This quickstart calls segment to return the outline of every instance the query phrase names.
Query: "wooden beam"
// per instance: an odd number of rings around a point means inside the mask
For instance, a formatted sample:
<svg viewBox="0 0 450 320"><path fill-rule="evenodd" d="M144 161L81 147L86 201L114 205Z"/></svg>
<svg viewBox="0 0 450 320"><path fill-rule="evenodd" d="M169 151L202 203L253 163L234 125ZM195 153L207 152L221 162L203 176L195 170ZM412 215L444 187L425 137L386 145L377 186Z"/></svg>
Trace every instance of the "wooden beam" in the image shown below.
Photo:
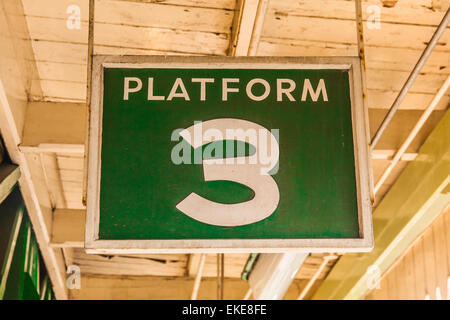
<svg viewBox="0 0 450 320"><path fill-rule="evenodd" d="M42 143L35 146L19 145L19 151L26 154L28 153L33 154L33 153L37 154L42 153L55 153L68 154L79 155L83 156L85 151L85 146L80 144L58 144L46 143Z"/></svg>
<svg viewBox="0 0 450 320"><path fill-rule="evenodd" d="M392 160L395 154L395 150L374 150L372 153L372 159L375 160ZM402 155L401 160L404 161L410 161L414 160L417 156L419 154L415 153L406 153Z"/></svg>
<svg viewBox="0 0 450 320"><path fill-rule="evenodd" d="M31 166L24 154L19 151L17 147L22 141L22 135L26 112L28 95L41 94L39 86L31 86L32 80L37 77L35 64L29 62L33 60L33 53L30 43L24 40L29 38L21 1L3 1L0 6L0 27L2 31L0 35L0 60L9 62L0 64L0 130L10 157L13 162L19 165L22 173L19 182L26 207L49 275L52 283L55 294L58 299L67 299L67 290L65 286L65 266L61 250L48 247L50 236L51 208L44 205L45 201L40 197L44 195L39 191L39 182L32 176Z"/></svg>
<svg viewBox="0 0 450 320"><path fill-rule="evenodd" d="M236 5L235 14L233 21L230 45L228 51L228 56L249 56L256 55L264 21L265 16L267 9L269 0L238 0Z"/></svg>
<svg viewBox="0 0 450 320"><path fill-rule="evenodd" d="M380 0L366 0L362 2L363 21L370 20L372 12L368 8L373 5L378 5L382 19L381 23L413 24L427 26L432 25L437 26L442 18L443 14L447 8L445 5L440 8L434 5L427 7L418 5L419 1L401 1L393 8L386 7L381 5ZM355 20L355 9L353 1L341 0L333 0L307 1L297 2L289 0L276 0L271 7L271 14L282 17L290 14L301 17L313 17L326 19Z"/></svg>
<svg viewBox="0 0 450 320"><path fill-rule="evenodd" d="M62 209L58 209L54 211L53 218L51 244L52 247L63 247L84 248L84 241L85 219L85 210Z"/></svg>
<svg viewBox="0 0 450 320"><path fill-rule="evenodd" d="M73 254L72 258L73 264L79 266L82 274L113 275L138 276L156 276L183 277L186 273L187 255L182 254L176 255L165 254L155 255L106 255L88 254L82 249L73 249Z"/></svg>
<svg viewBox="0 0 450 320"><path fill-rule="evenodd" d="M374 211L373 216L375 247L372 252L361 254L347 254L341 258L313 297L315 299L361 299L369 289L367 285L370 275L366 270L372 266L377 266L381 273L385 272L389 267L409 246L414 240L436 217L450 201L450 195L446 190L450 182L450 169L449 165L450 153L450 110L435 128L421 148L418 155L414 161L410 162L387 194Z"/></svg>
<svg viewBox="0 0 450 320"><path fill-rule="evenodd" d="M85 125L85 116L86 104L70 103L32 102L30 102L27 107L24 130L23 134L22 145L31 146L37 146L42 143L51 144L59 144L80 145L84 145Z"/></svg>

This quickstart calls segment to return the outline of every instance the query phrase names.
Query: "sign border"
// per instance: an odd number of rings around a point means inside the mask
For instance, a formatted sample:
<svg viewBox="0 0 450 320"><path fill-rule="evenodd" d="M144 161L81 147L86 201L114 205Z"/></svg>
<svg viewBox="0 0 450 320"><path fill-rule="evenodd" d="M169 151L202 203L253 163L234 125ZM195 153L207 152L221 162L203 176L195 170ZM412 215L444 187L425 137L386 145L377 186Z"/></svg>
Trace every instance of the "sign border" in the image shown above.
<svg viewBox="0 0 450 320"><path fill-rule="evenodd" d="M88 175L85 241L86 253L136 254L145 253L191 253L195 252L214 253L224 252L228 253L259 252L263 253L296 252L364 252L371 251L374 245L372 220L371 191L372 182L369 167L369 155L367 131L368 125L368 112L363 101L361 66L359 57L214 57L170 56L123 56L95 55L93 61L91 95L91 105L89 109L88 142ZM99 210L101 167L101 148L103 93L103 69L112 67L131 68L190 68L194 69L205 68L250 69L254 68L277 69L336 69L348 71L350 91L357 199L359 230L359 238L291 239L162 239L145 240L139 239L119 240L99 240Z"/></svg>

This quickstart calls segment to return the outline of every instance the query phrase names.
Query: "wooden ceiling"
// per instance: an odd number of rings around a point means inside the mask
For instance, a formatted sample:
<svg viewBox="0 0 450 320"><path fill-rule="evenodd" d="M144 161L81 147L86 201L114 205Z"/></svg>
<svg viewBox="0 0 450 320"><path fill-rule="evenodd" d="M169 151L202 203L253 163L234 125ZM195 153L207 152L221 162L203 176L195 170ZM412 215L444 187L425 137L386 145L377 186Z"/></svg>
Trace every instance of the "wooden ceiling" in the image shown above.
<svg viewBox="0 0 450 320"><path fill-rule="evenodd" d="M32 171L48 201L48 206L54 209L84 209L81 199L83 175L83 132L72 131L74 139L57 148L44 149L37 138L45 131L43 121L53 121L51 112L43 113L41 102L73 103L70 108L79 110L72 114L83 115L85 111L88 25L88 0L22 0L37 72L37 76L32 81L29 100L35 102L28 107L27 120L30 125L25 127L22 149L32 167ZM97 0L95 8L94 54L120 55L227 55L232 39L233 21L236 11L236 0ZM384 6L381 0L363 1L363 7L370 131L374 133L418 59L450 4L450 0L400 0L392 7ZM343 0L273 0L268 3L256 52L260 56L357 56L354 1ZM450 72L450 33L446 30L401 106L399 111L374 152L372 161L375 182L389 164L389 160L405 139L412 127L447 77ZM189 255L177 255L129 257L87 256L81 248L64 246L66 264L77 263L89 274L147 276L174 276L181 277L189 275ZM447 109L450 99L448 93L442 100L395 170L377 194L377 202L383 197L409 160L413 159L418 149ZM248 255L226 255L226 277L239 277ZM296 277L303 279L311 277L322 258L312 255ZM370 28L370 13L367 8L372 5L379 6L381 15L380 28ZM215 276L215 258L208 255L205 276ZM80 29L69 27L77 19L74 6L80 9ZM58 120L69 129L73 119L68 116ZM31 127L33 123L40 123L36 129ZM321 277L331 268L332 264L324 272Z"/></svg>
<svg viewBox="0 0 450 320"><path fill-rule="evenodd" d="M94 54L193 55L226 55L229 44L235 4L235 0L210 1L184 0L153 1L139 0L134 1L96 0ZM23 0L23 4L39 75L35 85L42 87L42 96L32 96L33 100L85 102L86 80L88 0L45 0L41 1ZM370 5L378 5L381 10L380 29L364 28L367 55L367 80L369 107L374 108L388 108L429 40L449 3L445 1L400 0L393 8L385 8L379 0L363 1L363 11L366 21L369 14L366 9ZM306 1L278 0L270 2L265 18L257 52L260 56L322 56L357 55L354 1L338 0ZM449 71L450 34L445 32L403 105L403 109L423 109L441 85ZM80 10L80 29L69 29L67 25L74 17L66 11L71 6L78 6ZM440 108L445 108L449 99L441 103Z"/></svg>

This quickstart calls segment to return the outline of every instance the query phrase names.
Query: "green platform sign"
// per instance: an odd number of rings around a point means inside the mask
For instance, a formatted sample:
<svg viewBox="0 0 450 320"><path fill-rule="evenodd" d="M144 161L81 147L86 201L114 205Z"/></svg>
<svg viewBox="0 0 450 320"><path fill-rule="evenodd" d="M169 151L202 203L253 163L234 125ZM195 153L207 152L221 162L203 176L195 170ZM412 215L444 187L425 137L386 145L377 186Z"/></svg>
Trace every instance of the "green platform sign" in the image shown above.
<svg viewBox="0 0 450 320"><path fill-rule="evenodd" d="M193 57L125 57L97 56L94 60L92 99L90 114L86 246L91 252L120 253L169 252L205 252L354 251L368 251L373 245L365 116L362 100L360 65L358 58L215 58Z"/></svg>

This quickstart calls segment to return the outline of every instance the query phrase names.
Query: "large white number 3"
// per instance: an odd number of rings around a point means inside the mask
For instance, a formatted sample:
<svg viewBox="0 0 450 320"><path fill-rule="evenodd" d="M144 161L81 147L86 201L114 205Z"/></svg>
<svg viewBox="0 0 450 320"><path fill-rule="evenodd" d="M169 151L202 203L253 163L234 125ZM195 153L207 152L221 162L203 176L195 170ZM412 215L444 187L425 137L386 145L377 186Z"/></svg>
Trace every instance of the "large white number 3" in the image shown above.
<svg viewBox="0 0 450 320"><path fill-rule="evenodd" d="M220 226L239 226L251 224L262 220L270 216L278 206L280 196L277 184L269 173L273 166L263 168L257 160L258 149L254 154L245 158L245 164L240 161L224 161L220 163L215 159L207 159L202 161L205 181L227 180L242 184L252 189L256 195L250 201L232 204L222 204L204 198L195 193L190 194L176 205L177 209L190 217L203 223ZM212 141L204 138L191 141L190 137L193 137L196 126L201 125L204 131L213 130L219 130L225 138L227 130L243 131L252 130L265 133L270 139L265 140L266 145L259 143L255 148L266 148L270 143L271 157L276 159L275 164L278 160L279 154L279 145L272 133L265 128L255 123L246 120L222 118L207 121L192 126L179 133L194 149ZM234 139L249 143L245 135ZM243 157L236 157L236 160Z"/></svg>

